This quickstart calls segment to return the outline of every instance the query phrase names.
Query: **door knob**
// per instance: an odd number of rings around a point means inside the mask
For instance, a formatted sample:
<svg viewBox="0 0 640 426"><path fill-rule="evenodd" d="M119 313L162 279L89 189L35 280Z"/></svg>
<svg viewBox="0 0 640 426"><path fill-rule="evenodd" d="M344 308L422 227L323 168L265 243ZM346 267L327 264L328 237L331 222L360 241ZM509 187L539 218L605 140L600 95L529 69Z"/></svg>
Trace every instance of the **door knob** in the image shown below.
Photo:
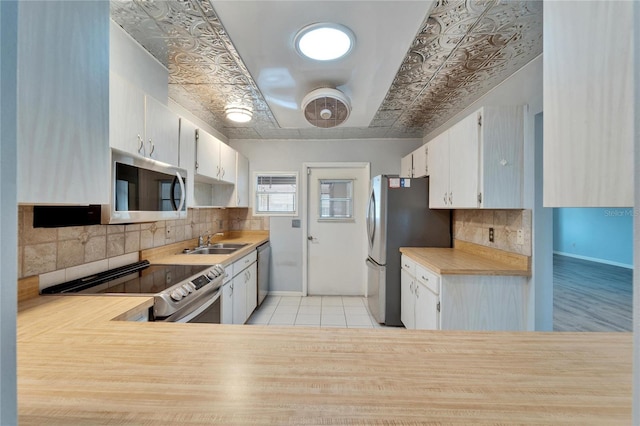
<svg viewBox="0 0 640 426"><path fill-rule="evenodd" d="M308 236L308 240L311 241L313 241L314 237L312 236Z"/></svg>

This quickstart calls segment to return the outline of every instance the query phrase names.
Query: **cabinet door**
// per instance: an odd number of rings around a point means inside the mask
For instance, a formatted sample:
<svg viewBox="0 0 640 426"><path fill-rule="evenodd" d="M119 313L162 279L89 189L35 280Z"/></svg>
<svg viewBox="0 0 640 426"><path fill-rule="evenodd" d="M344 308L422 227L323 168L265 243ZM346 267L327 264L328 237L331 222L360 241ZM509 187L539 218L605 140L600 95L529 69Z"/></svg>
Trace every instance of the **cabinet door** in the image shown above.
<svg viewBox="0 0 640 426"><path fill-rule="evenodd" d="M109 5L102 2L57 2L20 2L17 26L18 37L17 54L17 111L17 201L21 203L70 204L104 204L109 202L109 76L108 72L109 50ZM3 182L10 186L16 182Z"/></svg>
<svg viewBox="0 0 640 426"><path fill-rule="evenodd" d="M400 176L403 177L409 177L409 178L413 177L413 165L412 154L409 154L401 158L401 167Z"/></svg>
<svg viewBox="0 0 640 426"><path fill-rule="evenodd" d="M449 133L448 131L441 134L432 140L427 145L429 150L428 167L430 172L429 185L429 204L430 208L449 208L448 195L449 197Z"/></svg>
<svg viewBox="0 0 640 426"><path fill-rule="evenodd" d="M246 302L247 282L243 272L241 272L232 279L233 288L232 302L233 308L233 324L244 324L247 318Z"/></svg>
<svg viewBox="0 0 640 426"><path fill-rule="evenodd" d="M418 281L416 281L415 288L415 329L434 330L439 330L439 316L438 307L439 297L424 285Z"/></svg>
<svg viewBox="0 0 640 426"><path fill-rule="evenodd" d="M424 177L428 175L428 160L427 162L428 148L426 144L416 150L412 153L413 161L413 177L417 178Z"/></svg>
<svg viewBox="0 0 640 426"><path fill-rule="evenodd" d="M203 177L216 180L219 178L220 170L220 141L208 133L198 128L196 143L196 174Z"/></svg>
<svg viewBox="0 0 640 426"><path fill-rule="evenodd" d="M194 194L195 155L195 138L196 126L192 123L184 118L181 117L179 127L180 127L179 138L179 166L187 170L186 188L187 196L187 207L192 207L196 206Z"/></svg>
<svg viewBox="0 0 640 426"><path fill-rule="evenodd" d="M172 165L177 165L178 161L179 121L178 116L174 113L166 106L149 96L146 96L145 142L146 155L150 158Z"/></svg>
<svg viewBox="0 0 640 426"><path fill-rule="evenodd" d="M414 315L415 294L414 293L414 279L405 269L401 269L401 321L407 329L411 329L415 328Z"/></svg>
<svg viewBox="0 0 640 426"><path fill-rule="evenodd" d="M220 141L220 172L219 179L224 182L234 184L236 179L236 151L228 145Z"/></svg>
<svg viewBox="0 0 640 426"><path fill-rule="evenodd" d="M632 207L634 203L634 165L634 37L634 8L637 2L619 1L566 2L545 2L543 16L544 42L543 86L544 118L543 202L545 207ZM593 31L596 22L598 30Z"/></svg>
<svg viewBox="0 0 640 426"><path fill-rule="evenodd" d="M235 207L249 207L249 183L250 179L249 174L249 160L240 153L236 153L237 161L235 193Z"/></svg>
<svg viewBox="0 0 640 426"><path fill-rule="evenodd" d="M233 289L232 282L230 281L223 285L222 289L221 300L221 324L233 324Z"/></svg>
<svg viewBox="0 0 640 426"><path fill-rule="evenodd" d="M450 195L449 206L453 208L478 208L478 202L479 150L479 133L480 129L478 123L479 113L475 113L470 115L449 129L450 157L449 156Z"/></svg>
<svg viewBox="0 0 640 426"><path fill-rule="evenodd" d="M524 114L522 106L509 106L505 107L482 107L482 118L480 148L482 153L479 174L479 190L482 196L479 206L490 209L523 208L524 161L523 157L524 141Z"/></svg>
<svg viewBox="0 0 640 426"><path fill-rule="evenodd" d="M112 72L110 76L109 99L109 129L110 133L109 138L110 146L136 155L145 155L146 147L143 142L145 138L145 96L143 92L118 75Z"/></svg>
<svg viewBox="0 0 640 426"><path fill-rule="evenodd" d="M246 275L246 317L245 322L249 318L257 306L257 264L253 263L250 267L245 270Z"/></svg>

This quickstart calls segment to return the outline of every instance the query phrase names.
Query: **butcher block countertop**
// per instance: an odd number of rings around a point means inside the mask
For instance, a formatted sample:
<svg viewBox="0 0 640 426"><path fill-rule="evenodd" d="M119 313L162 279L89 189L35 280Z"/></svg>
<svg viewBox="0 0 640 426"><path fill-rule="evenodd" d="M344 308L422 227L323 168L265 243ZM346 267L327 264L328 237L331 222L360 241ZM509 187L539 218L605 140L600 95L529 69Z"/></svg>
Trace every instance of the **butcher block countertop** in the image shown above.
<svg viewBox="0 0 640 426"><path fill-rule="evenodd" d="M152 264L175 264L198 265L210 265L219 264L228 265L254 250L261 244L269 240L269 231L232 231L221 237L212 238L211 243L248 243L248 245L230 254L222 255L188 254L182 254L184 248L192 249L197 246L197 239L190 240L161 247L141 251L140 258L149 260Z"/></svg>
<svg viewBox="0 0 640 426"><path fill-rule="evenodd" d="M110 319L131 317L151 304L149 297L89 296L42 296L20 304L18 318L18 404L20 425L118 425L377 424L455 423L476 424L631 424L632 333L558 333L454 332L407 330L394 328L353 329L130 322Z"/></svg>
<svg viewBox="0 0 640 426"><path fill-rule="evenodd" d="M400 248L400 252L422 265L441 275L492 275L515 276L531 276L530 257L495 249L489 248L456 240L453 248L439 248L405 247Z"/></svg>

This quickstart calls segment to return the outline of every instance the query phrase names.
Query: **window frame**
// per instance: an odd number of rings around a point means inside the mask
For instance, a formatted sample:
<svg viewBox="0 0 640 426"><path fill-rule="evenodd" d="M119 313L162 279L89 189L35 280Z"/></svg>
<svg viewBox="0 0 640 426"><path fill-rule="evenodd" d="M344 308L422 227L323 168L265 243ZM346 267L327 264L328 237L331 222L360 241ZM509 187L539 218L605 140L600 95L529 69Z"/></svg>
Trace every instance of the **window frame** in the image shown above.
<svg viewBox="0 0 640 426"><path fill-rule="evenodd" d="M252 188L253 212L253 216L283 216L285 217L298 216L300 197L300 180L298 171L253 171ZM259 193L258 190L258 181L259 177L263 177L265 176L286 176L295 178L295 199L293 207L293 211L280 212L262 211L258 211L258 202L257 197Z"/></svg>

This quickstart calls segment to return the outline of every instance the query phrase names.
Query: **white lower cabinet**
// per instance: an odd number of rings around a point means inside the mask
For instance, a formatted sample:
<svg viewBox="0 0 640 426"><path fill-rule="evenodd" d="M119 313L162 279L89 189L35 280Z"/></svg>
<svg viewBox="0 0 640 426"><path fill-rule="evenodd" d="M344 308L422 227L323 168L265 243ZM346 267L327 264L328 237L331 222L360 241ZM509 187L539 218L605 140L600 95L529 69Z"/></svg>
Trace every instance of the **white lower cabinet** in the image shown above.
<svg viewBox="0 0 640 426"><path fill-rule="evenodd" d="M253 251L226 268L228 276L223 286L221 310L221 323L226 324L244 324L251 315L257 306L257 252Z"/></svg>
<svg viewBox="0 0 640 426"><path fill-rule="evenodd" d="M426 278L427 274L421 271L422 267L406 256L402 256L401 281L401 320L407 329L428 329L435 330L439 329L439 297L434 291L434 287L427 280L435 280L437 277L432 277Z"/></svg>
<svg viewBox="0 0 640 426"><path fill-rule="evenodd" d="M228 276L223 285L221 298L221 324L233 324L233 288L231 276Z"/></svg>
<svg viewBox="0 0 640 426"><path fill-rule="evenodd" d="M440 275L403 255L401 274L401 320L407 329L447 330L521 331L527 331L528 277L518 276L468 275Z"/></svg>

